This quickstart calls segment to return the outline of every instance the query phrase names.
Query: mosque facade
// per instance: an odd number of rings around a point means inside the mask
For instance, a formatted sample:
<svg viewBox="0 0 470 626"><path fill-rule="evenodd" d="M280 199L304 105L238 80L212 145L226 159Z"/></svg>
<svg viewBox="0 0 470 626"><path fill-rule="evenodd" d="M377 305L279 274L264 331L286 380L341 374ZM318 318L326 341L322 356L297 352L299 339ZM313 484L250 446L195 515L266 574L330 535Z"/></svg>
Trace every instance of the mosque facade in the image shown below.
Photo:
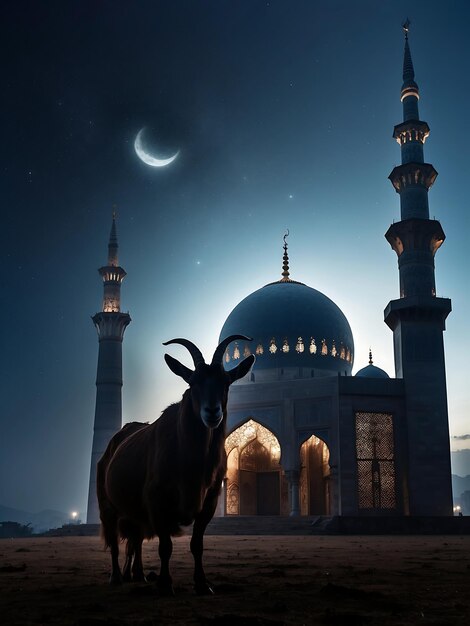
<svg viewBox="0 0 470 626"><path fill-rule="evenodd" d="M419 95L408 40L408 23L404 23L405 41L402 90L403 121L395 126L393 136L400 146L402 161L388 176L400 199L401 219L390 226L385 236L397 255L400 284L399 297L388 304L383 317L393 334L395 373L393 378L374 365L371 352L368 365L352 375L354 359L353 333L344 314L328 297L313 288L291 279L286 241L281 279L259 289L242 300L229 315L220 333L220 340L232 334L253 337L252 342L232 342L224 356L224 368L231 369L252 352L257 356L251 373L232 385L229 396L226 447L228 466L217 514L221 516L267 515L384 516L452 516L450 451L443 338L446 317L451 310L450 300L435 296L434 255L446 237L439 222L429 219L428 192L438 173L424 158L424 145L430 126L419 118ZM117 242L113 220L107 266L100 270L104 283L103 310L92 318L100 336L95 421L87 522L99 522L95 495L96 463L110 437L121 427L122 341L130 316L120 312L120 286L125 274L117 260Z"/></svg>
<svg viewBox="0 0 470 626"><path fill-rule="evenodd" d="M398 258L400 285L399 298L388 303L383 317L393 333L395 368L394 379L374 364L370 353L369 364L352 376L354 345L351 329L341 310L323 294L290 278L288 254L285 243L282 278L252 293L236 306L221 329L220 338L239 333L253 338L252 342L232 344L225 354L225 366L228 370L253 351L258 357L251 373L233 385L229 396L226 450L228 457L228 470L218 515L390 515L441 516L452 515L451 470L443 334L451 300L435 296L434 255L446 237L439 222L429 219L428 192L438 173L424 158L424 143L429 134L429 125L418 117L419 87L416 83L408 39L408 23L404 24L405 41L402 90L403 121L394 128L393 136L400 145L402 161L388 176L400 198L401 220L391 225L385 236Z"/></svg>

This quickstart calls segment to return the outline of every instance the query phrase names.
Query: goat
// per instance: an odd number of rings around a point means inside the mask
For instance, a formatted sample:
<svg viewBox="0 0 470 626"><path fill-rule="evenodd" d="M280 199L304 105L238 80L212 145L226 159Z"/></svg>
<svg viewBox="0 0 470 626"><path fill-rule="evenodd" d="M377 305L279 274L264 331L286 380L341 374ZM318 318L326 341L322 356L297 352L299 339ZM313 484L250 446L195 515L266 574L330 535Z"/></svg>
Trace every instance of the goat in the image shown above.
<svg viewBox="0 0 470 626"><path fill-rule="evenodd" d="M178 337L163 344L180 344L188 349L193 359L195 369L191 370L166 353L165 360L170 369L189 384L180 402L170 405L155 422L147 425L135 423L126 433L121 430L111 441L99 464L97 488L103 534L106 546L110 548L112 567L110 583L120 583L123 579L119 566L119 538L128 540L124 579L130 579L131 561L133 555L132 576L138 580L144 579L141 554L142 539L159 538L160 574L158 578L158 590L163 595L174 595L169 566L172 551L172 537L181 533L181 527L194 523L190 546L194 559L194 586L197 594L212 594L213 590L206 579L202 563L204 531L214 514L226 468L225 438L226 434L226 409L229 385L246 375L256 359L252 354L231 371L224 371L222 361L225 350L232 341L239 339L251 340L241 335L232 335L221 342L215 351L210 365L206 364L200 350L190 341Z"/></svg>

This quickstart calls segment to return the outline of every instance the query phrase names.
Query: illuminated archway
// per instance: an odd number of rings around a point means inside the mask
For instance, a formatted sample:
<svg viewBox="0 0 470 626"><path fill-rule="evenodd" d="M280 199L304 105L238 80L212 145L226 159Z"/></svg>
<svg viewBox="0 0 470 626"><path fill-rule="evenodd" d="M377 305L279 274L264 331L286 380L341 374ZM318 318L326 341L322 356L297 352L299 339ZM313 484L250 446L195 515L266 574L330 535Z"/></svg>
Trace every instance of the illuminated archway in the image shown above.
<svg viewBox="0 0 470 626"><path fill-rule="evenodd" d="M324 441L313 435L303 443L300 449L301 470L300 473L300 506L301 515L328 515L330 511L329 477L330 473L329 460L329 451L328 447Z"/></svg>
<svg viewBox="0 0 470 626"><path fill-rule="evenodd" d="M287 484L280 463L281 450L279 442L273 433L260 424L251 419L229 434L226 440L225 447L227 454L227 463L225 511L227 515L278 515L287 513Z"/></svg>

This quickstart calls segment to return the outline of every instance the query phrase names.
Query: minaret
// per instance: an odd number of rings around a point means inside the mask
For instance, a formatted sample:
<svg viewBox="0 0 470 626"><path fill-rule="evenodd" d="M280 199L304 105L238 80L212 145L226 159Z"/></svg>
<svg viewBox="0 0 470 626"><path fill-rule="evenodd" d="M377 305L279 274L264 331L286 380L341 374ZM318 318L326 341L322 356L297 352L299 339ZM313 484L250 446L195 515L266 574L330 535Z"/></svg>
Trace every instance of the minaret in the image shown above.
<svg viewBox="0 0 470 626"><path fill-rule="evenodd" d="M411 515L452 515L451 471L443 333L446 319L451 309L450 299L436 297L434 256L446 237L439 221L429 219L428 191L438 174L432 165L424 162L424 143L429 134L429 125L420 119L418 110L419 90L415 78L408 38L409 24L408 19L403 26L405 37L403 75L401 98L403 106L403 122L395 126L393 136L400 145L402 164L394 168L389 177L400 198L401 220L391 225L385 236L397 254L400 284L400 298L390 302L385 310L385 322L393 330L396 378L404 378L405 383L408 441L408 475L409 509Z"/></svg>
<svg viewBox="0 0 470 626"><path fill-rule="evenodd" d="M118 265L118 244L116 230L116 217L114 213L108 247L108 264L98 270L104 282L104 292L102 310L92 318L98 332L99 344L98 362L96 383L97 389L94 424L94 431L90 475L87 516L87 523L100 523L96 491L96 465L104 452L110 439L122 427L122 401L121 396L122 382L122 343L125 330L131 319L129 314L120 312L120 294L121 284L127 273Z"/></svg>

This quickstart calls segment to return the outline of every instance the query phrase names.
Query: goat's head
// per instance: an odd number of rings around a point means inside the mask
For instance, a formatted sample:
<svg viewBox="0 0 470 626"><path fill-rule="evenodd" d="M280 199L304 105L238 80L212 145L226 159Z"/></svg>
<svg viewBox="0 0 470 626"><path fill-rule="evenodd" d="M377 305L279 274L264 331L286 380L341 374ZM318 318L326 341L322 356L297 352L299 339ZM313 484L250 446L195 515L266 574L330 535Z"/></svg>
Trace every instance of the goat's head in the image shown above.
<svg viewBox="0 0 470 626"><path fill-rule="evenodd" d="M230 384L246 375L255 361L255 357L251 355L243 360L238 366L229 371L225 371L222 364L223 356L228 345L234 340L241 339L252 341L247 337L240 335L232 335L223 340L216 349L210 364L206 364L201 352L193 343L188 340L180 338L174 339L164 343L163 345L180 344L188 349L193 359L195 369L191 370L166 353L164 358L172 372L184 379L190 386L192 406L195 415L199 415L205 426L212 429L217 428L221 423L225 413L228 391Z"/></svg>

